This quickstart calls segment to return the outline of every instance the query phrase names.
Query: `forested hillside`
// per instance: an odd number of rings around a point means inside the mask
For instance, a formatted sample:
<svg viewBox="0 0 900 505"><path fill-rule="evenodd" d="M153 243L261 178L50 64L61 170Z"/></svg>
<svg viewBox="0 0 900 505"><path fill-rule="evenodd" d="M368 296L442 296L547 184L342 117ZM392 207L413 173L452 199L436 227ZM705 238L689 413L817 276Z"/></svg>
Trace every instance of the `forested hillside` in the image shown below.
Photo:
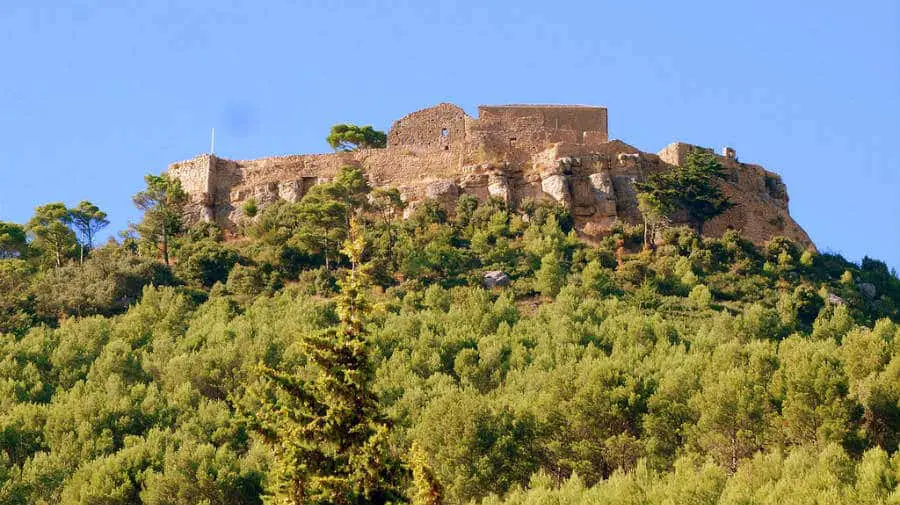
<svg viewBox="0 0 900 505"><path fill-rule="evenodd" d="M784 238L758 248L733 231L715 240L647 215L648 228L619 226L599 244L586 244L575 236L566 210L537 202L512 211L500 202L461 197L452 214L429 202L401 220L403 204L397 191L369 188L361 171L347 168L332 182L315 186L299 203L247 204L240 234L227 238L211 224L188 226L180 219L184 196L175 180L152 176L134 202L145 212L143 221L104 246L93 243L107 216L87 202L72 210L59 203L42 206L27 225L0 222L0 504L209 504L278 503L555 504L687 504L900 503L900 281L882 262L867 258L857 265L835 255L802 250ZM484 272L502 272L499 286L485 287Z"/></svg>

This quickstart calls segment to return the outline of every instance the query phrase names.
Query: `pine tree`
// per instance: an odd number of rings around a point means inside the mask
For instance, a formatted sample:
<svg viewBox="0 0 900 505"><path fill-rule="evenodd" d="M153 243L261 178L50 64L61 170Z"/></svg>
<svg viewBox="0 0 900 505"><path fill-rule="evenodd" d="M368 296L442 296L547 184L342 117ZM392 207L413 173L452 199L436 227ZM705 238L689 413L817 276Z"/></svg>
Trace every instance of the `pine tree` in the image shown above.
<svg viewBox="0 0 900 505"><path fill-rule="evenodd" d="M551 298L557 295L565 281L565 272L557 255L551 252L545 255L541 259L541 265L535 276L535 289L545 296Z"/></svg>
<svg viewBox="0 0 900 505"><path fill-rule="evenodd" d="M0 221L0 260L7 259L18 258L23 256L27 249L27 238L26 231L24 227L16 223Z"/></svg>
<svg viewBox="0 0 900 505"><path fill-rule="evenodd" d="M110 224L106 213L101 210L95 205L89 201L81 201L77 207L69 209L71 224L80 236L79 244L80 250L79 261L83 264L85 249L93 251L94 245L94 239L97 233Z"/></svg>
<svg viewBox="0 0 900 505"><path fill-rule="evenodd" d="M62 266L62 260L74 250L76 239L74 232L70 229L71 215L63 203L58 202L36 207L35 213L26 226L27 230L34 235L36 244L48 254L52 254L52 260L57 269Z"/></svg>
<svg viewBox="0 0 900 505"><path fill-rule="evenodd" d="M279 503L301 504L383 504L400 498L396 485L399 466L387 448L388 425L378 412L378 400L371 387L375 376L364 331L365 316L368 310L364 293L367 285L367 273L360 261L364 247L361 231L354 224L343 252L351 259L353 268L342 283L339 304L341 326L303 337L300 343L318 373L312 381L299 374L260 367L266 385L261 398L262 406L251 424L274 451L275 461L270 476L272 492Z"/></svg>
<svg viewBox="0 0 900 505"><path fill-rule="evenodd" d="M169 245L172 237L180 231L182 227L183 209L188 197L182 188L180 181L176 178L170 177L167 173L160 176L149 175L145 176L146 188L133 196L133 202L138 209L144 212L144 219L136 228L143 239L155 244L159 244L164 261L168 266L169 262Z"/></svg>
<svg viewBox="0 0 900 505"><path fill-rule="evenodd" d="M696 151L688 155L684 166L665 172L655 172L648 175L645 182L635 183L646 219L649 210L654 215L671 217L680 211L685 213L689 222L700 235L703 231L703 227L706 222L736 205L726 197L717 184L717 180L724 178L724 171L713 154L702 151Z"/></svg>

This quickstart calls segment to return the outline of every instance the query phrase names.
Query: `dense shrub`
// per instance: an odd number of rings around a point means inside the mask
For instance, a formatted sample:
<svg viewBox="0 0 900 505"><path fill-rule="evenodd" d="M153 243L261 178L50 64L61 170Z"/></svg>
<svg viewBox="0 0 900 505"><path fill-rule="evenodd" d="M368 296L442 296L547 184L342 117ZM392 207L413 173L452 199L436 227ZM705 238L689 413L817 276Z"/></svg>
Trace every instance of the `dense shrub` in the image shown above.
<svg viewBox="0 0 900 505"><path fill-rule="evenodd" d="M301 403L310 380L323 392L336 376L348 381L363 373L378 396L377 409L392 428L379 434L394 458L405 459L415 442L414 474L394 476L411 495L449 503L888 503L896 497L900 435L900 280L882 263L868 258L859 266L835 255L807 253L783 238L758 248L732 231L714 240L682 228L663 230L656 250L641 251L642 229L620 223L597 245L584 245L570 231L569 216L557 207L533 205L519 211L462 197L454 215L428 203L407 219L363 205L358 177L347 171L344 183L326 188L346 206L329 224L341 230L304 229L299 215L310 217L321 198L301 208L286 202L264 205L244 236L223 243L213 227L197 227L176 237L174 272L131 239L92 250L82 265L72 260L55 268L26 257L0 258L0 503L261 503L272 485L272 452L265 446L266 434L252 430L260 403L289 391ZM372 363L343 375L341 352L331 353L340 316L360 326L354 350L367 349ZM284 370L286 388L272 398L260 396L260 370ZM483 289L483 272L500 268L513 279L508 288ZM360 294L346 288L349 271L378 280L378 285ZM356 222L364 228L362 239L341 247L332 238L348 234ZM361 317L348 317L346 298L352 296Z"/></svg>

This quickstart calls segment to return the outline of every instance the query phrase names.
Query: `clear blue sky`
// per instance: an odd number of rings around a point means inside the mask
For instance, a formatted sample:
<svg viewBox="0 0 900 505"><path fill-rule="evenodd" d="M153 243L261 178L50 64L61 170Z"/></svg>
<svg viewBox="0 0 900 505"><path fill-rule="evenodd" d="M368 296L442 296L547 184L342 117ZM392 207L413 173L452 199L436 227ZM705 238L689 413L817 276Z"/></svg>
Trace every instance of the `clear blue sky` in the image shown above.
<svg viewBox="0 0 900 505"><path fill-rule="evenodd" d="M652 153L674 140L716 147L734 145L741 160L760 163L782 174L790 192L792 214L822 250L838 252L856 261L867 254L900 268L900 122L900 3L894 0L852 2L760 0L738 2L604 1L439 1L423 0L368 2L272 1L2 0L0 12L0 219L25 222L37 204L61 200L71 205L88 198L109 212L115 231L139 217L129 198L141 188L143 175L208 150L210 126L217 129L217 154L238 160L276 154L327 151L324 137L333 122L359 122L385 129L402 114L447 100L473 112L479 103L583 103L609 106L610 134Z"/></svg>

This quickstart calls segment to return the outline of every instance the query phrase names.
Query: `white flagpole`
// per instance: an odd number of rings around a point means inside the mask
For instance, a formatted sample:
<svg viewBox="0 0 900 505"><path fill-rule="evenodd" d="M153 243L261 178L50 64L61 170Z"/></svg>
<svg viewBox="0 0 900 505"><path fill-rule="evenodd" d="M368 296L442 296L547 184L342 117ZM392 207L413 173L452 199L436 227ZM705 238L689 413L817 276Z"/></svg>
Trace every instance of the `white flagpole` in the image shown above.
<svg viewBox="0 0 900 505"><path fill-rule="evenodd" d="M215 133L215 129L213 128L212 128L211 133L211 137L210 154L214 154Z"/></svg>

